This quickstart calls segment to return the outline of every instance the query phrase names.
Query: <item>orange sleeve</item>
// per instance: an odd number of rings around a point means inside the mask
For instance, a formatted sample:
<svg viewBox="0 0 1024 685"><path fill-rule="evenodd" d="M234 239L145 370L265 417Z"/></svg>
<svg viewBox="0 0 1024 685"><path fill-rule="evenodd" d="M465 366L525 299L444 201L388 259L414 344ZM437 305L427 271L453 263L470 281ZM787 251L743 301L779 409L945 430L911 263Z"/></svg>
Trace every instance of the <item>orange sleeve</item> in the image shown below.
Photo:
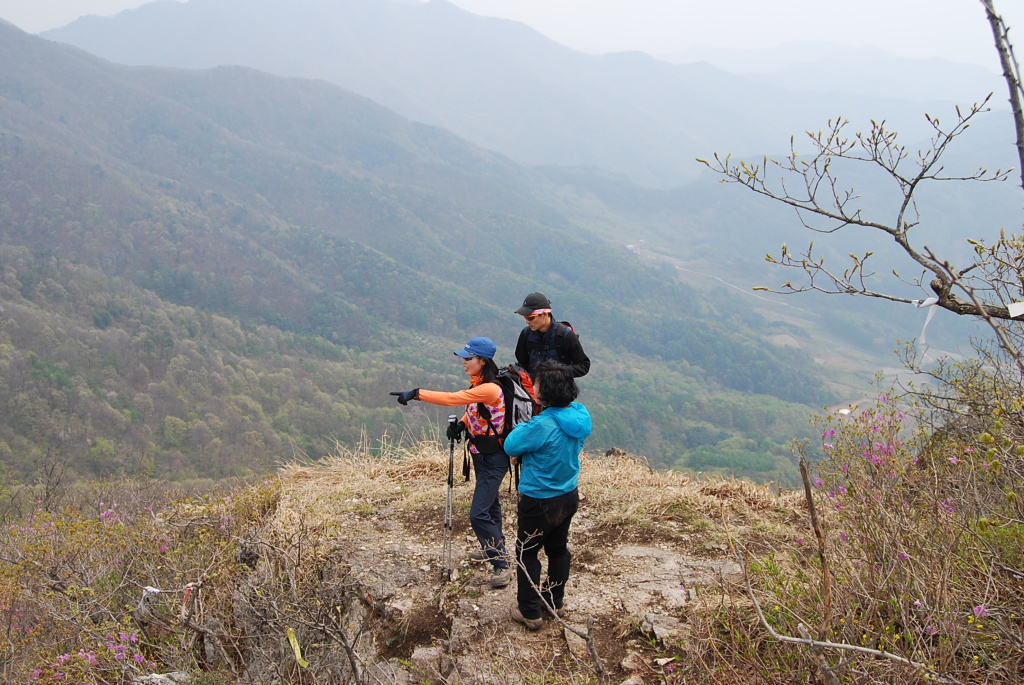
<svg viewBox="0 0 1024 685"><path fill-rule="evenodd" d="M447 406L467 405L481 402L492 405L498 402L500 394L500 388L497 383L487 382L471 388L455 392L445 392L420 389L419 394L419 400L436 405Z"/></svg>

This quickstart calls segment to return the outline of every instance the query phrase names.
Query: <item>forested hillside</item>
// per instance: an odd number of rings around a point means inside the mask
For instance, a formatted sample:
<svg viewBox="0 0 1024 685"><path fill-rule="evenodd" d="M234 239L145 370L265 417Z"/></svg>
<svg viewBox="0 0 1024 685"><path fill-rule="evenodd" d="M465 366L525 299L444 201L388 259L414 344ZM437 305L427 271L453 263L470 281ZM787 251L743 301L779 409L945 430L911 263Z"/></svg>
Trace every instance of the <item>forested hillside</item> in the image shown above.
<svg viewBox="0 0 1024 685"><path fill-rule="evenodd" d="M819 374L804 355L763 342L773 325L716 296L683 286L670 266L652 266L580 225L542 174L470 145L441 129L417 125L327 83L274 78L242 67L197 72L121 67L0 25L0 219L4 281L0 335L4 350L2 446L5 464L18 476L54 460L91 475L117 468L179 478L256 472L300 450L315 459L334 445L418 432L444 418L426 406L400 412L386 392L416 386L456 389L465 382L450 353L470 335L490 335L499 344L499 360L509 361L521 320L511 313L528 291L542 289L578 328L596 365L583 384L584 398L598 418L593 447L621 446L649 455L660 466L730 469L759 477L783 477L790 467L784 444L803 429L803 416L828 398Z"/></svg>

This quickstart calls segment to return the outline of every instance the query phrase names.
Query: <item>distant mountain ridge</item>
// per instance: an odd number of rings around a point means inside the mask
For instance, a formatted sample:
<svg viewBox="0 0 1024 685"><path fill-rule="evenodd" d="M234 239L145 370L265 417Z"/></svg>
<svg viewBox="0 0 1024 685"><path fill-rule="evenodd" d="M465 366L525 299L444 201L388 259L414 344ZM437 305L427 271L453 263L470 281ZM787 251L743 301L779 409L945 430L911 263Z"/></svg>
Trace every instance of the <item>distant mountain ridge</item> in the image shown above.
<svg viewBox="0 0 1024 685"><path fill-rule="evenodd" d="M288 4L266 0L194 0L184 3L167 1L148 4L110 18L87 17L41 35L49 39L70 43L118 63L196 68L232 64L244 65L280 75L325 79L368 97L409 118L444 127L481 146L505 153L521 163L589 166L624 174L639 182L663 187L692 180L700 170L693 159L719 151L760 154L773 151L779 131L800 131L816 127L839 111L851 119L889 118L910 136L924 133L918 103L839 92L829 95L785 90L703 65L671 65L638 52L593 56L569 50L517 22L479 17L441 0L420 4L400 4L382 0L297 0Z"/></svg>
<svg viewBox="0 0 1024 685"><path fill-rule="evenodd" d="M796 41L769 48L752 49L697 47L673 54L658 55L662 59L678 65L705 62L746 78L784 88L825 93L839 91L864 95L930 103L941 100L967 105L981 101L990 92L1002 93L1006 88L999 74L978 65L958 63L940 59L911 59L897 57L879 48L840 46L820 41Z"/></svg>

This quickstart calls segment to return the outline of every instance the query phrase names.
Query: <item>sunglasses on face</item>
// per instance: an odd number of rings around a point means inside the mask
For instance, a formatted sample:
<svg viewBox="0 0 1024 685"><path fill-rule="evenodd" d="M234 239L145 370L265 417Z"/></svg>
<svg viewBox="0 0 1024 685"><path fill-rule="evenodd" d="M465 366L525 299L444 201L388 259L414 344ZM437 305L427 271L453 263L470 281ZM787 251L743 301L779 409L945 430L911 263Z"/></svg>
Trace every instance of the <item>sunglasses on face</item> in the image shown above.
<svg viewBox="0 0 1024 685"><path fill-rule="evenodd" d="M531 321L539 317L541 315L537 314L532 314L534 315L523 315L525 316L523 318L527 321Z"/></svg>

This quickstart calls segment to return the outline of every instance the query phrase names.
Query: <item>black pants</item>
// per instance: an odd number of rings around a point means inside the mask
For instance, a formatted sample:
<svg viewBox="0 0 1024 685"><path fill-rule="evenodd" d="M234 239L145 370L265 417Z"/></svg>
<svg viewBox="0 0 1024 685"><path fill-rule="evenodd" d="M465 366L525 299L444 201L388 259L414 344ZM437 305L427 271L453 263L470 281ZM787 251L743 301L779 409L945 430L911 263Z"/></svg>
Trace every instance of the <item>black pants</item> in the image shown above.
<svg viewBox="0 0 1024 685"><path fill-rule="evenodd" d="M518 506L518 524L516 550L517 558L522 563L517 566L517 598L519 610L525 618L534 619L541 617L541 601L534 587L540 587L541 577L541 565L538 555L542 547L548 561L548 582L542 589L545 598L556 609L562 608L565 586L569 576L571 555L567 545L570 525L579 504L578 489L566 494L552 498L541 499L520 495Z"/></svg>

